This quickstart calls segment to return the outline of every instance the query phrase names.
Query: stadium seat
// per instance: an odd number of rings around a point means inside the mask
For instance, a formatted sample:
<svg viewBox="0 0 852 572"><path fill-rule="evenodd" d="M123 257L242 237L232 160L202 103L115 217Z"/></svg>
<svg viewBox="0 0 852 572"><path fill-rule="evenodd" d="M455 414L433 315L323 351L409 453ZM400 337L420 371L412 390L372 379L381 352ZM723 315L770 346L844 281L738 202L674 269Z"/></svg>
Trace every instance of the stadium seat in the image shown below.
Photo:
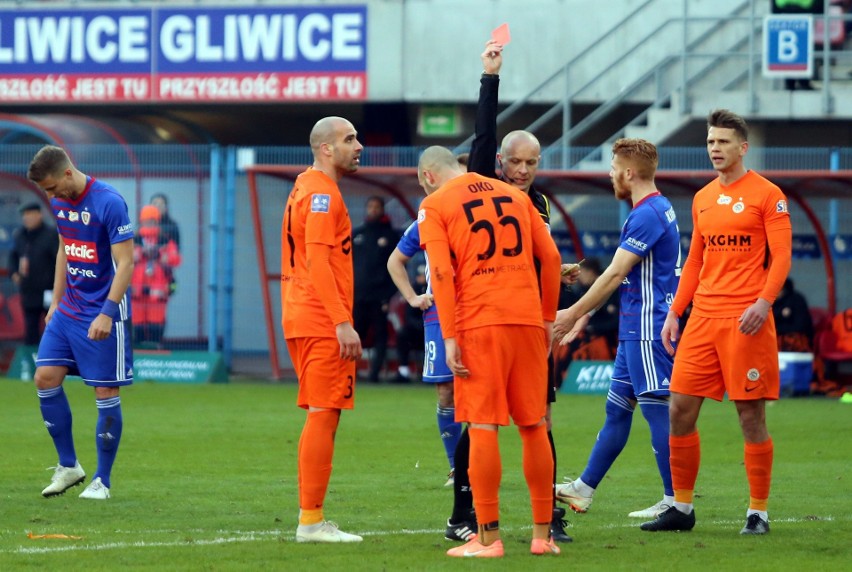
<svg viewBox="0 0 852 572"><path fill-rule="evenodd" d="M0 340L23 340L25 332L24 317L19 294L14 294L9 297L5 297L0 292Z"/></svg>
<svg viewBox="0 0 852 572"><path fill-rule="evenodd" d="M826 308L818 307L811 307L810 310L815 338L818 333L827 328L830 328L831 318Z"/></svg>
<svg viewBox="0 0 852 572"><path fill-rule="evenodd" d="M833 380L844 385L852 381L852 309L846 309L835 316L828 327L818 331L815 337L815 352L817 357L824 365L824 378Z"/></svg>

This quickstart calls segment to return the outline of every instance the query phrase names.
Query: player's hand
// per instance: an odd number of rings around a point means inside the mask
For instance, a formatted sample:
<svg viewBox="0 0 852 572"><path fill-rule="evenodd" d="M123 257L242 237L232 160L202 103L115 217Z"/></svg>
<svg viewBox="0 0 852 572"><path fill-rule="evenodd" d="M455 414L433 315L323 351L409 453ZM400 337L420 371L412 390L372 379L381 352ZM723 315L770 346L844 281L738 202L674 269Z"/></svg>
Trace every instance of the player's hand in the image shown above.
<svg viewBox="0 0 852 572"><path fill-rule="evenodd" d="M572 328L559 341L560 345L566 345L574 341L579 335L585 331L591 317L588 313L579 317Z"/></svg>
<svg viewBox="0 0 852 572"><path fill-rule="evenodd" d="M429 309L433 304L433 296L430 294L421 294L423 295L418 295L408 301L410 307L418 309L425 311Z"/></svg>
<svg viewBox="0 0 852 572"><path fill-rule="evenodd" d="M667 352L672 356L675 354L675 350L674 343L678 340L680 335L679 322L679 317L672 311L668 311L661 333L662 342Z"/></svg>
<svg viewBox="0 0 852 572"><path fill-rule="evenodd" d="M57 308L57 304L51 304L47 311L45 318L45 325L49 323L53 316Z"/></svg>
<svg viewBox="0 0 852 572"><path fill-rule="evenodd" d="M572 264L561 264L561 276L560 278L562 283L567 286L575 284L579 278L582 260L580 263Z"/></svg>
<svg viewBox="0 0 852 572"><path fill-rule="evenodd" d="M455 338L447 338L444 340L445 346L446 363L455 377L466 378L470 377L470 372L464 365L461 360L462 360L461 350L456 341Z"/></svg>
<svg viewBox="0 0 852 572"><path fill-rule="evenodd" d="M87 335L89 339L96 341L101 341L107 339L111 332L113 322L112 318L104 314L100 314L91 322Z"/></svg>
<svg viewBox="0 0 852 572"><path fill-rule="evenodd" d="M738 320L740 324L739 331L746 335L754 335L759 331L767 319L771 306L769 302L759 297L756 302L747 308L743 313Z"/></svg>
<svg viewBox="0 0 852 572"><path fill-rule="evenodd" d="M340 357L346 360L353 361L359 359L362 354L362 347L360 338L356 330L355 331L350 322L344 322L335 326L336 333L340 348Z"/></svg>
<svg viewBox="0 0 852 572"><path fill-rule="evenodd" d="M502 55L503 45L498 43L493 40L489 40L486 44L485 50L481 55L484 71L486 74L499 74L502 64Z"/></svg>
<svg viewBox="0 0 852 572"><path fill-rule="evenodd" d="M568 307L568 309L559 310L556 315L556 318L553 327L553 334L556 340L560 340L572 330L577 319L572 309Z"/></svg>

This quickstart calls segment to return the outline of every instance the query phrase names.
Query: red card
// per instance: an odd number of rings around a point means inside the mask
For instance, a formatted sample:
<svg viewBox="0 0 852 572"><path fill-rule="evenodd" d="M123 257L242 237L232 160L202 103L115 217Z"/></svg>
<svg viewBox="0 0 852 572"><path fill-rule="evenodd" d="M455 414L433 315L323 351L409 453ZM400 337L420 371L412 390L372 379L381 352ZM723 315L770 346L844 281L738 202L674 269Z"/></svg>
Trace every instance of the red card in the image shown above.
<svg viewBox="0 0 852 572"><path fill-rule="evenodd" d="M508 24L505 23L500 26L496 28L492 31L492 40L504 46L508 44L511 38Z"/></svg>

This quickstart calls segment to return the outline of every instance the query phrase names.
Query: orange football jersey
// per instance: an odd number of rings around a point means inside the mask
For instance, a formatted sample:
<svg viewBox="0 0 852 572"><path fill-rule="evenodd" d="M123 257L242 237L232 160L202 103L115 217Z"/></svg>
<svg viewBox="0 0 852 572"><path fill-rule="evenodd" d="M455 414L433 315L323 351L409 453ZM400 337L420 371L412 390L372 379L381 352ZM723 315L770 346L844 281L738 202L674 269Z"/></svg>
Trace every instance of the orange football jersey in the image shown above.
<svg viewBox="0 0 852 572"><path fill-rule="evenodd" d="M760 296L773 303L790 269L792 230L786 197L777 186L753 171L749 172L729 186L723 186L717 178L700 190L694 197L692 210L693 226L692 242L672 308L679 316L692 299L694 303L692 314L711 318L737 317Z"/></svg>
<svg viewBox="0 0 852 572"><path fill-rule="evenodd" d="M282 225L281 269L282 319L285 338L312 337L336 337L335 325L352 319L352 310L354 295L354 275L351 251L351 223L348 212L337 184L321 171L310 168L298 176L286 204ZM335 282L334 286L340 303L326 307L309 277L306 247L310 243L330 246L329 263Z"/></svg>
<svg viewBox="0 0 852 572"><path fill-rule="evenodd" d="M433 266L435 260L430 252L429 259L433 289L438 297L437 281L449 278L454 284L455 300L436 300L444 337L454 337L454 331L492 325L512 324L542 326L544 319L553 321L558 297L560 259L558 251L544 223L527 195L506 183L473 173L466 173L451 180L422 202L418 220L422 245L429 250L429 243L447 243L451 254L452 273ZM542 266L542 287L540 292L534 258L540 259ZM455 307L454 321L446 319L442 309Z"/></svg>

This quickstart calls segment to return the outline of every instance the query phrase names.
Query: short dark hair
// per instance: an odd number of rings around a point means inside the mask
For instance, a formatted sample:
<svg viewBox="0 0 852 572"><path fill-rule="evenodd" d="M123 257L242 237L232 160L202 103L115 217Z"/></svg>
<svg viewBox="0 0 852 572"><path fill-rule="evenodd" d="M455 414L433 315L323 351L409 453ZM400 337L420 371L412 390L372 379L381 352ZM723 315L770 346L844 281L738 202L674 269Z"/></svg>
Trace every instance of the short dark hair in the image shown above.
<svg viewBox="0 0 852 572"><path fill-rule="evenodd" d="M737 114L725 109L718 109L711 112L707 118L707 128L713 127L733 129L741 141L748 141L748 126L745 120Z"/></svg>
<svg viewBox="0 0 852 572"><path fill-rule="evenodd" d="M64 170L72 166L71 161L65 150L60 147L52 145L46 145L39 150L32 160L29 166L27 175L29 180L37 183L43 181L49 176L54 176L60 173Z"/></svg>

